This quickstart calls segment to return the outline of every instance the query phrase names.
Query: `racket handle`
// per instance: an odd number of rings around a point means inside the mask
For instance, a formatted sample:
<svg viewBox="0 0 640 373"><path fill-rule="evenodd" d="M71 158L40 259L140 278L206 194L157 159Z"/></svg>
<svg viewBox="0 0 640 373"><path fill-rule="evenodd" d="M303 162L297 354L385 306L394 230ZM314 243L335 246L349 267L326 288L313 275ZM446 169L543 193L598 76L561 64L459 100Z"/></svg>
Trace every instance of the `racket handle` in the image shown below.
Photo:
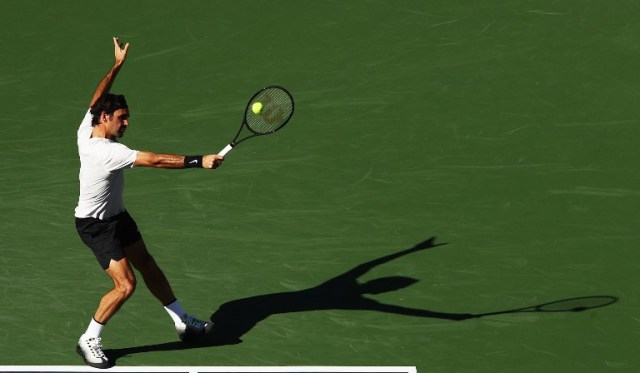
<svg viewBox="0 0 640 373"><path fill-rule="evenodd" d="M232 148L233 150L233 145L229 144L227 146L218 153L218 155L225 156Z"/></svg>

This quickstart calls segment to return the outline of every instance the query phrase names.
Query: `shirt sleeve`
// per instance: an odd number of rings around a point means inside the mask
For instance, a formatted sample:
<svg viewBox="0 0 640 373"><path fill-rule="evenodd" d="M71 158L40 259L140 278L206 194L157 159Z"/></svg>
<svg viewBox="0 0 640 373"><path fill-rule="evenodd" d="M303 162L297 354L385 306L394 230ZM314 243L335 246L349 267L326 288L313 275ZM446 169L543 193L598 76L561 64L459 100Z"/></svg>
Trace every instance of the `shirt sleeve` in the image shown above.
<svg viewBox="0 0 640 373"><path fill-rule="evenodd" d="M116 142L112 142L103 149L104 168L109 171L113 171L125 168L130 168L134 165L138 152L137 150L133 150L122 144Z"/></svg>
<svg viewBox="0 0 640 373"><path fill-rule="evenodd" d="M92 131L92 116L90 110L91 109L88 109L79 127L77 132L78 138L87 138L87 140L90 136L90 132Z"/></svg>

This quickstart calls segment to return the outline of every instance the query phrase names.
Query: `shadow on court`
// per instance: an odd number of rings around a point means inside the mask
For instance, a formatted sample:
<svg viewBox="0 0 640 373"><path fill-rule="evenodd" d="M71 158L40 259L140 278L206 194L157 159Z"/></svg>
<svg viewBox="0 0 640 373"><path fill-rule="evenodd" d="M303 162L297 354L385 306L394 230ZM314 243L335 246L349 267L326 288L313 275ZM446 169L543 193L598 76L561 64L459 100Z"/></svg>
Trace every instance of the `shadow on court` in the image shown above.
<svg viewBox="0 0 640 373"><path fill-rule="evenodd" d="M400 276L383 277L359 284L358 279L372 269L378 266L409 254L445 245L435 243L435 236L410 248L359 265L315 287L299 291L284 292L261 295L229 301L221 306L210 316L214 326L208 338L197 344L186 344L178 341L152 345L106 350L104 351L114 363L119 358L132 354L156 351L169 351L237 344L242 342L241 337L249 332L259 323L272 315L297 312L324 310L358 310L375 311L410 316L460 321L488 316L520 312L580 312L599 307L607 306L617 302L619 298L612 296L589 296L566 299L523 308L477 314L463 313L448 313L422 309L409 308L391 304L381 303L365 296L369 294L379 294L397 290L410 286L419 281L412 278Z"/></svg>

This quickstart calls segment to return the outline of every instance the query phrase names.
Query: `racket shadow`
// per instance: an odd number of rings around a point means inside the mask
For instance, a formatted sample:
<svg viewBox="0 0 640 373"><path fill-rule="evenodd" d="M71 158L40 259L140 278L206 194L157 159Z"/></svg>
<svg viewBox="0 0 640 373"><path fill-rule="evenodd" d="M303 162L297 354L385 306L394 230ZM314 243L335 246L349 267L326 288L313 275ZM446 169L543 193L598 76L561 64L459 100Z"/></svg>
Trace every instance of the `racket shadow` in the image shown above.
<svg viewBox="0 0 640 373"><path fill-rule="evenodd" d="M382 277L361 284L357 279L378 266L407 255L445 245L440 243L435 244L435 236L413 246L413 247L363 263L314 287L298 291L283 292L253 296L234 300L222 304L210 317L214 325L209 337L197 344L186 344L179 342L172 342L143 346L108 350L104 351L112 361L132 354L159 351L169 351L237 344L242 343L242 337L264 320L273 315L297 312L328 310L352 310L375 311L417 317L434 318L458 321L518 312L581 312L614 304L619 298L612 296L588 296L559 300L539 305L516 309L489 312L480 314L439 312L433 310L410 308L392 304L383 303L367 297L368 294L379 294L398 290L415 284L418 280L409 277L399 276Z"/></svg>

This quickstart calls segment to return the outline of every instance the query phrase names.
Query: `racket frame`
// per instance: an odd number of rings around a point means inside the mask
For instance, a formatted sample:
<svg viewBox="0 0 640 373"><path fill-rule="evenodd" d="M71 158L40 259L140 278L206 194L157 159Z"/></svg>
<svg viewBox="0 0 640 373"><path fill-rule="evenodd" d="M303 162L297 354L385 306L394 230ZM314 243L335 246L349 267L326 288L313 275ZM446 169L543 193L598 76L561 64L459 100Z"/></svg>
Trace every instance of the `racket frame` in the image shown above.
<svg viewBox="0 0 640 373"><path fill-rule="evenodd" d="M242 123L233 140L218 153L219 155L223 156L240 143L252 137L262 136L274 133L284 127L290 120L293 115L295 108L295 104L292 94L285 88L278 85L271 85L263 88L256 92L248 101L244 111ZM282 91L289 97L291 104L291 111L286 120L280 125L273 130L265 133L256 131L250 127L247 121L247 116L251 108L251 106L255 98L266 90L275 88ZM244 128L245 128L252 134L239 140L238 139Z"/></svg>

